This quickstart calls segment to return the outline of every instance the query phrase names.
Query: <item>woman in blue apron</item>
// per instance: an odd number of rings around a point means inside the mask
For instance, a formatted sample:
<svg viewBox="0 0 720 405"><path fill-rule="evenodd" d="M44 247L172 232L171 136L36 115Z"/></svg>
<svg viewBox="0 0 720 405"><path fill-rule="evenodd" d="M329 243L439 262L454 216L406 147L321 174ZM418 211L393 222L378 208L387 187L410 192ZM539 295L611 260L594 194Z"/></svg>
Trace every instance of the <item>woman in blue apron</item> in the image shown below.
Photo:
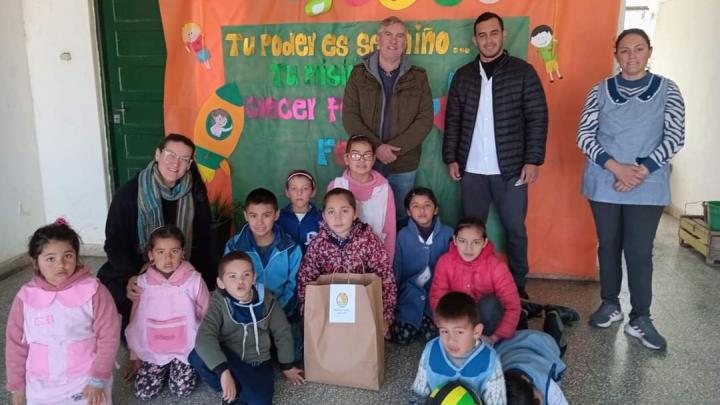
<svg viewBox="0 0 720 405"><path fill-rule="evenodd" d="M684 145L684 103L678 87L673 81L648 71L647 63L653 51L647 34L639 29L628 29L619 34L615 44L615 56L621 71L615 76L605 79L593 87L586 99L579 124L577 143L587 157L582 182L582 193L589 199L599 241L598 253L599 259L602 303L596 312L591 315L589 323L596 327L606 328L624 318L618 297L622 279L622 255L625 255L631 306L629 323L625 326L625 333L640 340L644 346L656 350L664 350L667 342L655 328L650 317L652 294L652 252L655 235L664 207L670 203L669 175L670 169L668 162Z"/></svg>

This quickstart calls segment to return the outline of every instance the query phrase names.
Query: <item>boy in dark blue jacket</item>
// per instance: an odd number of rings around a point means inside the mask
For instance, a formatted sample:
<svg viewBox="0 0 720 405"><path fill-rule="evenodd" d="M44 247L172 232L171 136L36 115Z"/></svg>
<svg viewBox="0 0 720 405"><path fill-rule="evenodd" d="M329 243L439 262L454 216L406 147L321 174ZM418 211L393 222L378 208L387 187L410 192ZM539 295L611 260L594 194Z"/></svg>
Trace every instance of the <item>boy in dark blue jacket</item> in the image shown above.
<svg viewBox="0 0 720 405"><path fill-rule="evenodd" d="M398 233L394 261L394 268L398 291L395 321L390 329L391 341L400 344L409 344L419 337L427 341L437 334L433 321L428 296L435 265L439 257L448 251L449 242L453 235L453 230L442 223L437 215L438 209L437 201L431 189L418 187L408 193L404 202L405 208L410 218L409 224Z"/></svg>

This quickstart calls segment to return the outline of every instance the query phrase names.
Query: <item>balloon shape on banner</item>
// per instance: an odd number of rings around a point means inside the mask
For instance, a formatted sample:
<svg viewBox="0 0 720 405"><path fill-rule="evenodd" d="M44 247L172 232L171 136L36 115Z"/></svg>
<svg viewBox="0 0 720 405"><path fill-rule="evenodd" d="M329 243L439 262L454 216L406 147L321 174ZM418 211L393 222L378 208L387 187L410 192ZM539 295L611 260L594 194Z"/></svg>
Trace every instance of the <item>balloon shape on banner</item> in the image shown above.
<svg viewBox="0 0 720 405"><path fill-rule="evenodd" d="M353 6L359 6L364 4L368 2L368 0L346 0L347 3Z"/></svg>
<svg viewBox="0 0 720 405"><path fill-rule="evenodd" d="M211 69L210 60L210 52L204 45L203 41L202 28L197 24L193 22L190 22L183 25L182 30L182 36L186 51L194 54L197 60L202 63L207 69Z"/></svg>
<svg viewBox="0 0 720 405"><path fill-rule="evenodd" d="M195 123L193 140L196 146L196 154L195 159L202 178L207 184L215 178L216 171L220 169L230 177L230 167L227 159L235 149L237 145L244 127L244 103L236 83L228 83L219 88L209 96L199 111Z"/></svg>
<svg viewBox="0 0 720 405"><path fill-rule="evenodd" d="M393 10L401 10L409 7L414 4L416 0L379 0L380 4L381 4L387 8Z"/></svg>
<svg viewBox="0 0 720 405"><path fill-rule="evenodd" d="M332 6L332 0L308 0L308 1L305 7L305 13L309 16L316 16L325 13L329 12Z"/></svg>
<svg viewBox="0 0 720 405"><path fill-rule="evenodd" d="M442 6L448 6L446 7L454 6L462 2L462 0L435 0L436 3Z"/></svg>
<svg viewBox="0 0 720 405"><path fill-rule="evenodd" d="M478 0L482 3L487 4L493 4L498 2L500 0Z"/></svg>

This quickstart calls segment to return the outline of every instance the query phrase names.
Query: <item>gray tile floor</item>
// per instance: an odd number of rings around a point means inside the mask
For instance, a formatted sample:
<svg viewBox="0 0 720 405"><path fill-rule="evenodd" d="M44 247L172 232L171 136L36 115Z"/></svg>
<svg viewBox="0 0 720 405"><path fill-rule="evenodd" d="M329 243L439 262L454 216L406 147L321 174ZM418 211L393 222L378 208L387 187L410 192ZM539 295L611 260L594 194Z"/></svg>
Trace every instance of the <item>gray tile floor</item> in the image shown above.
<svg viewBox="0 0 720 405"><path fill-rule="evenodd" d="M679 247L677 240L677 221L667 215L662 220L655 246L655 269L653 315L656 325L668 340L668 352L663 354L652 352L624 335L621 326L614 326L606 330L591 329L586 323L587 317L599 305L599 283L589 282L531 280L527 289L534 300L568 305L578 309L583 320L569 331L569 347L565 359L569 367L564 378L564 391L571 404L720 404L718 393L720 370L720 268L707 267L700 255L689 249ZM412 381L422 347L417 344L406 348L388 344L386 382L380 392L375 392L316 384L294 387L279 378L276 384L275 404L372 404L401 403ZM0 282L0 323L5 324L10 303L18 289L29 277L29 269ZM190 398L178 402L166 392L151 404L197 404L220 403L219 397L202 385ZM122 370L117 370L113 401L119 405L141 403L133 399L130 385L120 381ZM629 297L625 286L621 298L626 314L629 309ZM101 259L91 258L86 262L95 269L102 263ZM119 362L124 365L128 353L122 348ZM10 403L6 393L1 394L0 403ZM4 382L4 356L0 376ZM538 327L537 321L533 320L531 327ZM4 333L0 338L4 346Z"/></svg>

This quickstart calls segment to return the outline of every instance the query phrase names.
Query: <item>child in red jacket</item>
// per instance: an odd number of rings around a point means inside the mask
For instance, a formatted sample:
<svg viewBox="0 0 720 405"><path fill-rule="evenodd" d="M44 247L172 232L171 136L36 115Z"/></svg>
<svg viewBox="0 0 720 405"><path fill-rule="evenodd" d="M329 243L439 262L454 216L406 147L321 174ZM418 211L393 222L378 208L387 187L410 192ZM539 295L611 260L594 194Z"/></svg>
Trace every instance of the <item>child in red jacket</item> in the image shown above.
<svg viewBox="0 0 720 405"><path fill-rule="evenodd" d="M440 257L436 265L430 292L430 303L433 310L437 305L439 299L447 293L453 291L464 292L478 301L481 313L489 313L482 318L497 318L500 322L489 319L484 322L486 341L494 345L498 340L511 338L514 334L520 317L520 299L511 274L507 266L495 256L492 243L487 239L484 223L477 218L462 218L455 228L453 240L447 253Z"/></svg>

